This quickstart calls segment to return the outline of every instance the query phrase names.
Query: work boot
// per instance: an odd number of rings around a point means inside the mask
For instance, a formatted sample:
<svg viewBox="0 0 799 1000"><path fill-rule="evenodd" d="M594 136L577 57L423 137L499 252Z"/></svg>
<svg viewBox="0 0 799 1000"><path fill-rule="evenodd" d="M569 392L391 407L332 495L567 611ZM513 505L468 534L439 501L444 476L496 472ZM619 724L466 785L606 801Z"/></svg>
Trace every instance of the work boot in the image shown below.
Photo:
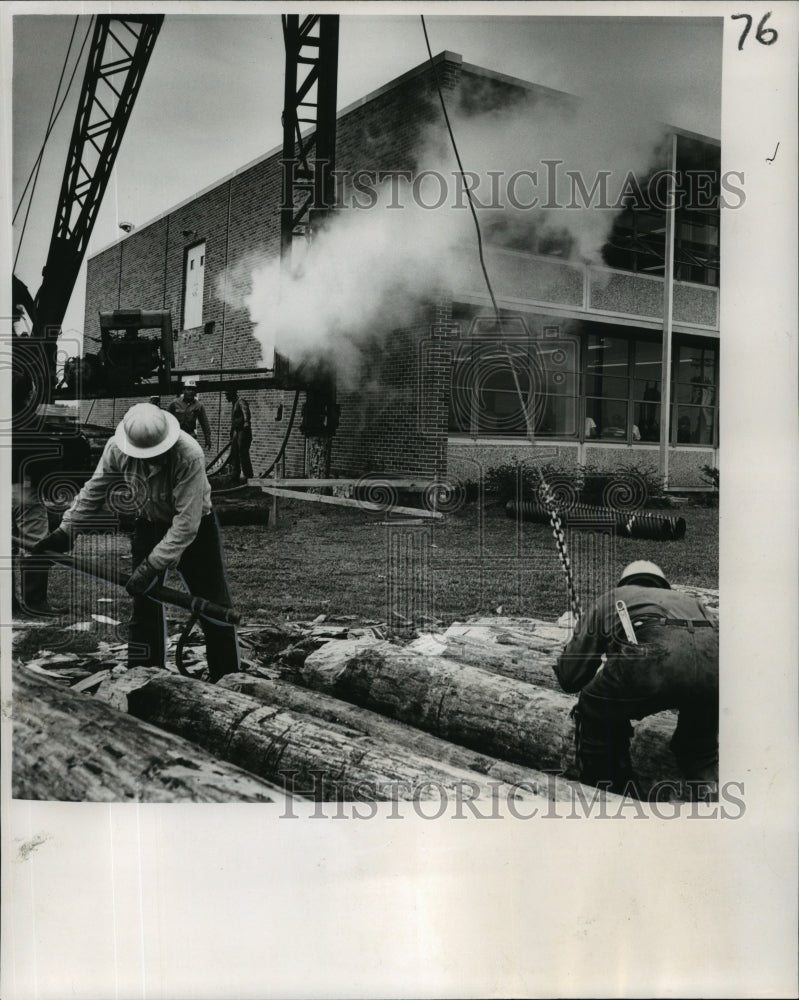
<svg viewBox="0 0 799 1000"><path fill-rule="evenodd" d="M54 608L48 603L47 595L49 569L35 569L27 568L23 565L21 576L22 602L22 613L32 617L58 617L63 611Z"/></svg>

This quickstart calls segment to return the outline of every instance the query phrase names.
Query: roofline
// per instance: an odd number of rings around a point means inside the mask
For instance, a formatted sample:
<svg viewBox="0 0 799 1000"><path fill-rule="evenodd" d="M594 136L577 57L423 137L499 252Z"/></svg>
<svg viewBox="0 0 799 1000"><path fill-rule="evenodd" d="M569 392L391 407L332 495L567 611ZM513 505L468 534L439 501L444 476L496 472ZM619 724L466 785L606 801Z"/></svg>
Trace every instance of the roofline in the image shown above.
<svg viewBox="0 0 799 1000"><path fill-rule="evenodd" d="M446 62L461 66L464 71L526 90L545 93L578 102L584 99L579 96L469 63L465 63L461 54L444 49L433 58L433 64L437 65ZM213 190L231 182L236 177L282 152L282 142L228 174L197 191L137 227L136 231L145 229ZM429 59L340 109L335 116L337 120L402 84L421 75L430 67ZM667 123L658 123L679 136L704 142L720 148L721 143L719 139L690 131ZM103 246L86 258L91 260L115 246L121 244L131 234L126 234ZM301 134L306 135L313 130L309 129Z"/></svg>

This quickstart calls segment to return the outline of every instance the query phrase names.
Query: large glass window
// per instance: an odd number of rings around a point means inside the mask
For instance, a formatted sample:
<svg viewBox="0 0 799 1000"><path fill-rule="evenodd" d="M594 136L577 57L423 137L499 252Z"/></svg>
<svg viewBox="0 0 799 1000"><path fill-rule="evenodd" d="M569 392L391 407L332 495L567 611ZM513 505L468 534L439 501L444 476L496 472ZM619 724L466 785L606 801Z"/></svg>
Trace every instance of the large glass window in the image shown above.
<svg viewBox="0 0 799 1000"><path fill-rule="evenodd" d="M662 382L662 347L659 341L589 335L587 344L584 377L585 415L584 440L594 440L655 443L660 441ZM717 353L715 347L698 344L678 344L673 346L670 436L671 443L713 445L716 439L717 400L716 367Z"/></svg>
<svg viewBox="0 0 799 1000"><path fill-rule="evenodd" d="M462 318L466 330L454 350L449 417L449 433L482 436L527 437L531 431L539 437L634 445L657 444L660 440L662 382L662 346L656 334L634 336L603 333L597 324L565 335L560 326L532 326L535 332L530 334L525 319L504 316L499 326L493 318ZM717 442L717 347L711 341L683 340L676 336L673 346L670 429L670 443L712 446Z"/></svg>
<svg viewBox="0 0 799 1000"><path fill-rule="evenodd" d="M674 353L673 366L674 388L673 392L672 423L676 420L676 435L677 443L699 444L710 445L714 443L717 408L716 389L716 352L714 348L694 345L679 345ZM672 426L672 439L674 436L674 426Z"/></svg>
<svg viewBox="0 0 799 1000"><path fill-rule="evenodd" d="M525 333L525 325L504 320L499 331L494 323L477 318L472 325L468 335L457 347L453 361L449 421L449 432L472 435L526 437L530 434L560 438L577 438L579 434L579 341L578 337L561 335L559 327L548 327L546 333L533 336Z"/></svg>
<svg viewBox="0 0 799 1000"><path fill-rule="evenodd" d="M595 335L588 335L584 381L585 401L585 438L590 439L628 440L629 435L629 341L624 338Z"/></svg>
<svg viewBox="0 0 799 1000"><path fill-rule="evenodd" d="M720 149L715 145L679 135L677 147L677 182L675 199L674 270L675 280L715 286L719 285L719 205ZM633 201L616 216L610 236L603 250L603 261L612 268L663 277L665 272L666 198L667 187L655 171L640 184L642 201Z"/></svg>

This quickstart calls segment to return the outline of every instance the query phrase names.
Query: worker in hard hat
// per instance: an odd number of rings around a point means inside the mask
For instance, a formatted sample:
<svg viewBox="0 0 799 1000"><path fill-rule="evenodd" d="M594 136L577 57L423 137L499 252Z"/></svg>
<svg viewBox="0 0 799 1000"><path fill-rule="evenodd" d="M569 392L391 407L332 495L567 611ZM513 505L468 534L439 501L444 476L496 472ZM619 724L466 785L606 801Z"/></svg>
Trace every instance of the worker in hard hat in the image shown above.
<svg viewBox="0 0 799 1000"><path fill-rule="evenodd" d="M624 569L615 588L602 595L580 620L554 669L561 686L567 693L581 692L574 712L576 723L576 753L581 781L623 794L637 795L629 748L633 732L630 722L672 708L680 713L670 745L684 774L691 797L712 798L717 794L718 768L718 623L698 599L672 589L662 570L654 562L635 561Z"/></svg>
<svg viewBox="0 0 799 1000"><path fill-rule="evenodd" d="M166 623L163 605L145 596L153 587L163 585L168 568L175 568L192 594L227 608L233 606L226 578L219 525L210 502L211 489L205 471L205 459L199 444L181 428L175 416L146 402L131 406L107 443L96 470L62 518L60 525L33 550L67 552L79 532L91 529L111 487L123 480L129 489L129 503L135 507L136 517L132 545L133 572L126 586L134 601L129 633L128 666L165 666L166 644ZM235 626L200 617L205 638L210 681L240 669L240 656Z"/></svg>
<svg viewBox="0 0 799 1000"><path fill-rule="evenodd" d="M183 383L183 394L171 402L166 409L178 419L181 429L196 439L197 435L197 423L199 423L204 435L205 447L211 449L211 433L209 421L203 404L196 398L197 392L197 381L193 378L186 378Z"/></svg>

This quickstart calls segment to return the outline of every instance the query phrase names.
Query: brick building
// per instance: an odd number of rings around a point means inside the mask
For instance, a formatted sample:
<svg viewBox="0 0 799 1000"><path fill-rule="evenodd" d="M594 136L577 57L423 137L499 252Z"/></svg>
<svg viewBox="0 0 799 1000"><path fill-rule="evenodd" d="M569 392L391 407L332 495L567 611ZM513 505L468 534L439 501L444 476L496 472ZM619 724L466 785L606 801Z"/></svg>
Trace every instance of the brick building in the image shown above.
<svg viewBox="0 0 799 1000"><path fill-rule="evenodd" d="M658 465L666 209L641 204L617 211L599 263L584 263L570 253L568 238L555 234L515 237L486 234L486 261L504 323L498 330L486 285L472 247L433 298L409 304L407 316L385 339L363 346L363 369L357 382L339 389L341 420L332 448L332 473L338 475L405 474L474 481L484 466L532 456L529 427L557 461L606 467L624 462ZM85 331L95 336L99 311L120 308L171 309L176 336L176 366L183 371L264 364L245 300L255 267L280 255L281 150L274 150L92 256L88 263ZM681 489L701 486L701 466L717 464L719 332L719 142L667 127L676 138L678 171L705 173L712 191L706 207L678 205L675 224L670 482ZM337 167L344 177L358 171L420 171L427 165L418 159L431 127L445 132L433 72L427 62L338 113ZM437 76L447 103L455 112L485 111L523 98L534 115L538 106L574 108L575 98L465 63L447 51L436 57ZM243 393L252 405L254 428L253 460L257 474L270 463L284 438L294 391L269 388ZM201 390L218 448L227 441L229 403L207 383ZM83 401L82 418L114 425L131 400ZM286 452L286 475L301 476L306 468L305 442L296 420Z"/></svg>

